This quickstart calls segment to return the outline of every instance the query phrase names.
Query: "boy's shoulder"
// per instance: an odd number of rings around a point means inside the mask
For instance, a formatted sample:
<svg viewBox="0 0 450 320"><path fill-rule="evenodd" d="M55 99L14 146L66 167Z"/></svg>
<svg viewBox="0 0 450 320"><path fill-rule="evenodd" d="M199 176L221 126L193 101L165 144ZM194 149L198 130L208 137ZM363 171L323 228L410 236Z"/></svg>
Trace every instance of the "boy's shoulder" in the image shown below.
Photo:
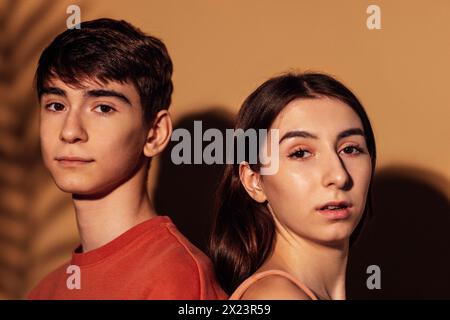
<svg viewBox="0 0 450 320"><path fill-rule="evenodd" d="M161 228L157 233L144 238L143 241L147 243L140 246L141 250L145 251L145 254L149 256L149 260L152 260L163 269L170 273L170 269L175 268L182 272L184 269L188 269L193 272L198 273L203 273L212 270L212 264L209 258L198 248L189 241L170 220L168 222L161 224Z"/></svg>
<svg viewBox="0 0 450 320"><path fill-rule="evenodd" d="M173 245L174 253L183 254L186 258L188 257L199 262L204 263L209 261L206 255L181 233L175 225L171 222L164 225L167 238L166 239L167 242Z"/></svg>
<svg viewBox="0 0 450 320"><path fill-rule="evenodd" d="M28 295L28 299L69 298L121 298L144 299L223 299L227 297L218 284L211 261L203 252L192 244L176 227L168 217L163 217L147 222L131 232L137 232L139 236L127 238L123 241L119 238L106 246L115 248L110 254L94 262L84 260L79 266L84 279L90 279L83 282L83 291L67 290L68 268L72 263L78 264L74 259L56 269L43 279ZM99 288L114 288L103 293ZM93 252L86 253L92 257Z"/></svg>
<svg viewBox="0 0 450 320"><path fill-rule="evenodd" d="M198 292L197 299L225 299L227 296L220 287L216 279L213 266L211 260L198 248L189 241L178 229L171 221L162 225L163 227L159 234L158 239L154 239L148 238L148 248L153 247L145 252L150 256L146 260L156 267L158 275L158 282L163 283L179 283L181 287L197 288Z"/></svg>

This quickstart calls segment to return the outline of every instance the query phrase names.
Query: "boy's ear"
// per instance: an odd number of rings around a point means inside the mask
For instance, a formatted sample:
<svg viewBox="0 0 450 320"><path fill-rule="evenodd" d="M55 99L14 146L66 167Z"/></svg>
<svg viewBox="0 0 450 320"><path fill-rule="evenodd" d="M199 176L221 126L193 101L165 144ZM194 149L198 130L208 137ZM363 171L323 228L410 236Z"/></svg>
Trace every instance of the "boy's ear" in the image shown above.
<svg viewBox="0 0 450 320"><path fill-rule="evenodd" d="M239 170L240 180L247 192L254 200L260 203L266 202L267 198L261 185L260 174L252 170L247 162L241 162L239 166Z"/></svg>
<svg viewBox="0 0 450 320"><path fill-rule="evenodd" d="M153 121L152 125L149 129L145 145L143 150L145 155L150 158L155 156L162 152L165 148L170 140L172 132L172 124L169 112L165 109L158 112Z"/></svg>

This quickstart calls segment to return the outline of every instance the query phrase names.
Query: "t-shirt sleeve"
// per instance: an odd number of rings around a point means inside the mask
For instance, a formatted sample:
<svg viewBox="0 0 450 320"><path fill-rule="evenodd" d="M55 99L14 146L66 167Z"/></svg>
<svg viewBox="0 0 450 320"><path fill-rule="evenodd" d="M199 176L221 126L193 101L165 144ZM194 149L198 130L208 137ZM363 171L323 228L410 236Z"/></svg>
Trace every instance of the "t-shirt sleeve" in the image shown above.
<svg viewBox="0 0 450 320"><path fill-rule="evenodd" d="M199 273L194 261L192 261L189 257L185 256L186 257L177 257L176 261L168 261L162 266L161 271L155 279L153 284L151 285L147 297L148 299L163 300L197 300L201 299L201 287Z"/></svg>
<svg viewBox="0 0 450 320"><path fill-rule="evenodd" d="M169 290L172 294L173 299L217 300L218 299L226 299L227 295L220 287L214 273L212 264L205 254L191 244L176 228L172 226L167 229L172 236L172 244L176 249L173 256L176 263L172 264L173 271L172 280L176 287L181 288L181 292L176 292Z"/></svg>

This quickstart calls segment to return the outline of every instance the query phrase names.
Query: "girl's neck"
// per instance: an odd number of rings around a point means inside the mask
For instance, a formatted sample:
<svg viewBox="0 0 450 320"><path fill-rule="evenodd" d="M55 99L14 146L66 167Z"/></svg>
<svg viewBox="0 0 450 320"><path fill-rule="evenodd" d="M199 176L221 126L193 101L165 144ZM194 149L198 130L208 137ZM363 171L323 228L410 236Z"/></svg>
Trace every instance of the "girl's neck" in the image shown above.
<svg viewBox="0 0 450 320"><path fill-rule="evenodd" d="M346 298L345 287L345 283L346 269L348 257L348 241L333 245L324 244L320 244L316 242L298 237L284 237L277 233L273 252L271 256L259 271L274 269L280 269L289 273L294 276L310 288L316 295L320 299L325 299L342 300Z"/></svg>

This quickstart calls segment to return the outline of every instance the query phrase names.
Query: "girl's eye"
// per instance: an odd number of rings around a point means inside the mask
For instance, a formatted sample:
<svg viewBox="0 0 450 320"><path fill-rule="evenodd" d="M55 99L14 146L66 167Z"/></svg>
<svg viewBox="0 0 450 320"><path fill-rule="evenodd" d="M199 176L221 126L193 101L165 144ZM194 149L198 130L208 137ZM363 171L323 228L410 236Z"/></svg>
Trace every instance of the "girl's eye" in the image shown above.
<svg viewBox="0 0 450 320"><path fill-rule="evenodd" d="M95 110L99 110L99 113L104 114L106 114L111 113L115 111L115 109L107 105L98 105L95 109Z"/></svg>
<svg viewBox="0 0 450 320"><path fill-rule="evenodd" d="M296 159L301 158L299 159L308 158L304 155L307 154L312 154L308 151L303 149L300 149L295 151L289 155L290 158L294 158Z"/></svg>
<svg viewBox="0 0 450 320"><path fill-rule="evenodd" d="M45 106L45 107L47 110L54 111L54 112L61 111L64 109L64 105L63 105L59 103L50 103Z"/></svg>
<svg viewBox="0 0 450 320"><path fill-rule="evenodd" d="M362 149L358 148L360 147L354 146L349 146L345 147L342 151L346 154L357 154L362 153Z"/></svg>

